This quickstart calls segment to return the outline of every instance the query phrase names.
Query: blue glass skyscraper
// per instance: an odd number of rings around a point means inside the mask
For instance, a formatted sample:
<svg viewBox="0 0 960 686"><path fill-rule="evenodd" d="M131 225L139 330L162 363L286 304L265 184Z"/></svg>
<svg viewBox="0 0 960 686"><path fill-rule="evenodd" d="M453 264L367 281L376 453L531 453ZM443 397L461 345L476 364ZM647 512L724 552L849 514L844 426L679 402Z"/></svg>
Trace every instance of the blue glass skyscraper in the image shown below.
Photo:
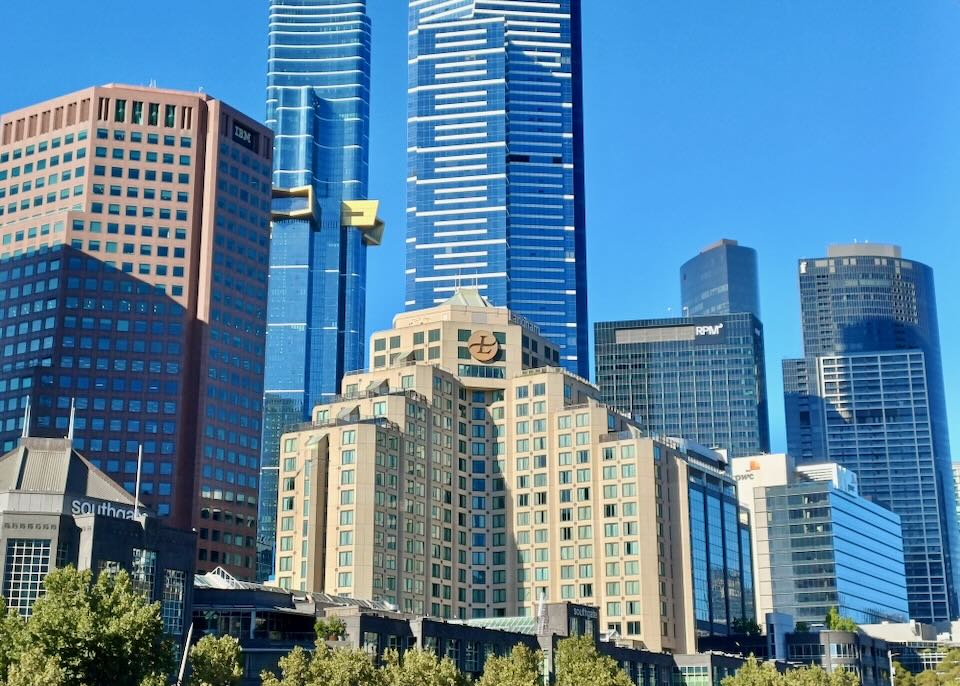
<svg viewBox="0 0 960 686"><path fill-rule="evenodd" d="M275 131L274 194L269 291L259 540L266 557L262 569L269 569L276 524L278 441L287 426L308 419L313 405L336 394L343 373L363 366L366 268L366 247L379 242L379 222L366 222L362 229L354 217L367 197L370 70L370 24L364 0L270 0L267 106L267 124Z"/></svg>
<svg viewBox="0 0 960 686"><path fill-rule="evenodd" d="M903 258L898 246L863 244L831 247L826 258L800 260L799 271L805 358L783 361L788 449L800 461L832 461L857 472L862 494L901 516L910 618L928 623L957 618L957 530L933 273L929 266Z"/></svg>
<svg viewBox="0 0 960 686"><path fill-rule="evenodd" d="M719 315L748 312L761 319L760 313L757 252L753 249L739 244L735 240L723 239L706 248L681 267L681 277L682 311L685 316Z"/></svg>
<svg viewBox="0 0 960 686"><path fill-rule="evenodd" d="M476 285L495 305L505 306L535 322L561 352L561 364L585 378L589 373L583 161L580 12L580 0L411 0L409 10L408 228L406 305L409 310L430 307L449 298L459 285Z"/></svg>

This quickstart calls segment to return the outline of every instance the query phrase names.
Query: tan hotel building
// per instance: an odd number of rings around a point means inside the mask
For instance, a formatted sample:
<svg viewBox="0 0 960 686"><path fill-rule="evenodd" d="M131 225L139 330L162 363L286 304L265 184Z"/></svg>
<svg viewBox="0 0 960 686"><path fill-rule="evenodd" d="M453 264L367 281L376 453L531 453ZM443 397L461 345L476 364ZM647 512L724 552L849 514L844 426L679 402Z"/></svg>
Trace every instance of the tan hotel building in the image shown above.
<svg viewBox="0 0 960 686"><path fill-rule="evenodd" d="M623 415L597 401L598 388L558 367L558 350L530 323L488 303L476 290L463 289L441 306L396 316L393 329L372 335L370 370L346 376L339 399L315 408L312 423L283 436L281 445L276 578L280 587L386 601L407 612L453 619L535 614L538 600L569 601L600 607L602 629L642 643L650 650L695 651L694 637L701 628L695 620L688 484L695 470L732 487L732 479L713 463L721 457L708 451L694 460L681 442L644 436Z"/></svg>

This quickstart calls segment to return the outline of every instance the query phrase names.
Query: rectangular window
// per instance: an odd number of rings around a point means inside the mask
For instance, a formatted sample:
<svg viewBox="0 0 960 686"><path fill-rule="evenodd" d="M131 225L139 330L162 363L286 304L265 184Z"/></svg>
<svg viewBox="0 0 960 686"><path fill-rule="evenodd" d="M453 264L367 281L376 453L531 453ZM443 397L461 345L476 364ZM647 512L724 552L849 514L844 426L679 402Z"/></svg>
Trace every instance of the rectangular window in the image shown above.
<svg viewBox="0 0 960 686"><path fill-rule="evenodd" d="M3 581L3 596L5 597L8 609L17 611L21 616L29 617L34 602L41 593L43 581L50 569L51 540L47 539L18 539L10 538L7 542Z"/></svg>

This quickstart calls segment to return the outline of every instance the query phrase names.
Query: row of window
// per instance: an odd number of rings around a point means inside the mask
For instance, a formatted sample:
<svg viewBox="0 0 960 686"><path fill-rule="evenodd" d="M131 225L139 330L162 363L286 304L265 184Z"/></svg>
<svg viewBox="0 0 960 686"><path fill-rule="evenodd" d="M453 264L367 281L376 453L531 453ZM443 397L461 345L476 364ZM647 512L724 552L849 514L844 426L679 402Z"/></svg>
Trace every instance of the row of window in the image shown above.
<svg viewBox="0 0 960 686"><path fill-rule="evenodd" d="M42 141L37 144L28 145L23 149L18 148L10 152L6 152L0 153L0 164L7 163L10 159L17 160L23 158L24 156L29 157L37 153L43 153L50 149L57 149L64 145L72 145L75 141L79 142L87 140L88 136L86 129L77 132L76 136L72 133L66 134L63 138L55 137L48 141Z"/></svg>

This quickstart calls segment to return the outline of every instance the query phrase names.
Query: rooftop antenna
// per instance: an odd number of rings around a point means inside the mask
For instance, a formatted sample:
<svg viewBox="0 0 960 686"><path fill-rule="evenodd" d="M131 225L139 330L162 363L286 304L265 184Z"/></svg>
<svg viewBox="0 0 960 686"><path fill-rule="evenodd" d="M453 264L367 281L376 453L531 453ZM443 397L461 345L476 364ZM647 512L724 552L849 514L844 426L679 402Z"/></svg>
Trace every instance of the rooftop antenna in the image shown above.
<svg viewBox="0 0 960 686"><path fill-rule="evenodd" d="M75 412L76 408L75 403L75 398L71 398L70 418L69 422L68 433L66 438L71 441L72 441L74 437L75 419Z"/></svg>
<svg viewBox="0 0 960 686"><path fill-rule="evenodd" d="M157 87L157 83L156 79L151 78L149 84L148 88L156 89Z"/></svg>
<svg viewBox="0 0 960 686"><path fill-rule="evenodd" d="M22 430L22 438L29 438L29 428L31 412L30 400L30 396L28 394L24 411L23 427Z"/></svg>

